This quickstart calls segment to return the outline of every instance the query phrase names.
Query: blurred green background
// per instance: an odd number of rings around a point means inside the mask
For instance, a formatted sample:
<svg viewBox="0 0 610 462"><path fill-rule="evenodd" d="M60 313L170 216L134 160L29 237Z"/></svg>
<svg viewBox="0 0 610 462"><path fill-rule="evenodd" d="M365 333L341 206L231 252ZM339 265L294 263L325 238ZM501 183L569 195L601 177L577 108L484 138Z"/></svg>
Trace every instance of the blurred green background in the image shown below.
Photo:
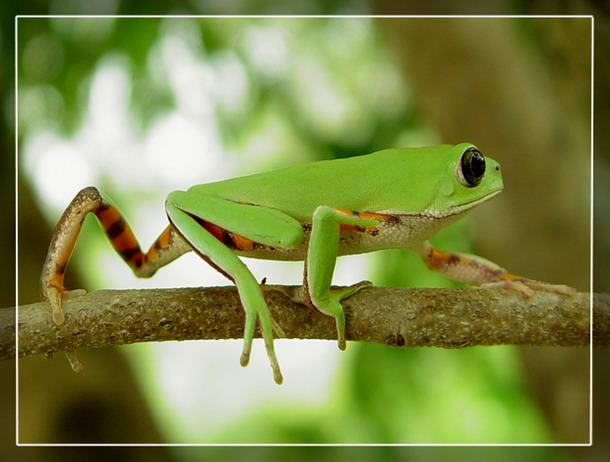
<svg viewBox="0 0 610 462"><path fill-rule="evenodd" d="M19 301L26 304L38 299L38 279L52 227L78 189L94 183L110 195L129 220L145 248L166 225L162 202L169 191L200 183L306 161L358 155L389 146L412 146L470 141L503 165L506 188L502 195L436 237L435 242L442 249L475 252L523 275L589 289L590 85L590 18L499 19L325 18L23 18L18 20L19 164ZM261 345L255 345L253 363L244 370L238 366L240 342L201 342L134 346L79 352L86 371L73 375L64 357L30 358L20 361L19 427L21 443L267 443L464 444L587 443L589 435L589 352L584 350L497 347L460 350L402 349L351 343L345 353L337 352L334 342L279 341L277 347L287 383L274 386ZM183 257L150 280L137 280L111 249L93 218L86 225L67 274L67 286L85 288L226 285L225 281L192 255ZM335 283L348 284L366 277L379 285L448 286L452 283L427 271L418 259L403 252L387 252L349 259L339 264ZM300 264L247 262L257 276L273 283L297 283L302 276ZM571 460L577 453L557 447L521 451L524 460ZM385 5L354 2L319 12L372 13ZM197 454L172 449L154 456L164 460L196 460ZM371 450L371 456L392 460L403 456L399 448ZM419 459L445 460L442 450ZM489 455L501 459L503 452L489 448ZM173 13L200 13L184 6ZM125 14L128 2L118 3L117 11Z"/></svg>

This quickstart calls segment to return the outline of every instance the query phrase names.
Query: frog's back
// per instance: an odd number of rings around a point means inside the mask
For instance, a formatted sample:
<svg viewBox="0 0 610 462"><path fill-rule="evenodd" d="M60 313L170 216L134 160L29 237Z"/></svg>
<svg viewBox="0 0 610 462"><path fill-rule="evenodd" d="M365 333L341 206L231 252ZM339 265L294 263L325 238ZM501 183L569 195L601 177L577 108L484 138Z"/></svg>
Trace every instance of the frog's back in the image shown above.
<svg viewBox="0 0 610 462"><path fill-rule="evenodd" d="M405 197L411 197L409 207L415 210L423 210L429 201L428 194L420 190L426 184L436 182L436 173L430 169L430 162L450 146L445 145L432 148L400 148L388 149L357 157L320 161L292 166L257 174L211 183L193 186L190 191L213 195L237 202L249 203L280 210L304 222L310 221L314 211L320 204L357 211L378 211L391 209L399 204L391 200L396 197L404 209Z"/></svg>

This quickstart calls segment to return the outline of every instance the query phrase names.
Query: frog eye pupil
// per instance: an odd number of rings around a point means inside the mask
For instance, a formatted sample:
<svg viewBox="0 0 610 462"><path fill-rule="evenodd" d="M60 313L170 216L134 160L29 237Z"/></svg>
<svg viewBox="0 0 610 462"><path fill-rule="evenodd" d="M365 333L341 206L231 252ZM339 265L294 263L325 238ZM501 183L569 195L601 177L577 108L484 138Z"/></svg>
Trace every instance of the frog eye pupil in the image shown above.
<svg viewBox="0 0 610 462"><path fill-rule="evenodd" d="M485 172L485 157L475 148L470 146L463 154L460 161L460 165L461 175L458 175L458 178L463 185L467 187L475 187L480 183Z"/></svg>

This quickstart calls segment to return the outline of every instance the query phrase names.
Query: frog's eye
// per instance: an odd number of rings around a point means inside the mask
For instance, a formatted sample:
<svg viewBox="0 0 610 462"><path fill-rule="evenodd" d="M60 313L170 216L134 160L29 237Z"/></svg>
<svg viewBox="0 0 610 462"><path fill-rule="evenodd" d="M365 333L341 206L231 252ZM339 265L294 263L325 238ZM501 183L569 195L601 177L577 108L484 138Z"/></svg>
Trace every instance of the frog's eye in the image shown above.
<svg viewBox="0 0 610 462"><path fill-rule="evenodd" d="M466 149L461 158L456 170L456 175L459 182L463 185L470 188L476 186L480 183L485 172L485 158L475 147L471 147Z"/></svg>

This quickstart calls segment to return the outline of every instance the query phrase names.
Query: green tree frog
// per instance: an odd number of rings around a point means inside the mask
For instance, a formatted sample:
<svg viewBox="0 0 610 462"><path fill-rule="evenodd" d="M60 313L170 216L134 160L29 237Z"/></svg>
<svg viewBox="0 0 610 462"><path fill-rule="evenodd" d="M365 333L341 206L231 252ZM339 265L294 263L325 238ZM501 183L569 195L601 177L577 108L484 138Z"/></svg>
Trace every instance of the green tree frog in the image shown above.
<svg viewBox="0 0 610 462"><path fill-rule="evenodd" d="M193 186L186 190L169 193L165 206L169 224L146 253L142 252L132 231L119 211L93 186L79 192L63 214L54 232L41 278L43 299L50 301L54 323L63 324L62 298L65 294L63 275L85 217L90 211L96 215L112 245L138 277L150 277L161 267L192 250L236 284L246 316L241 364L247 365L258 320L276 383L283 381L274 350L272 321L261 286L238 256L277 260L305 260L303 287L293 296L299 301L308 303L335 319L339 348L345 349L345 318L341 301L367 285L366 281L344 289L330 290L337 256L387 249L407 249L419 255L429 268L459 282L477 286L494 286L517 290L531 296L534 288L569 293L574 289L519 277L480 257L436 250L427 242L430 237L474 207L501 193L503 182L499 164L491 158L486 158L470 143L430 147L386 149L358 157L319 161L223 181ZM73 352L68 352L75 369L80 366Z"/></svg>

